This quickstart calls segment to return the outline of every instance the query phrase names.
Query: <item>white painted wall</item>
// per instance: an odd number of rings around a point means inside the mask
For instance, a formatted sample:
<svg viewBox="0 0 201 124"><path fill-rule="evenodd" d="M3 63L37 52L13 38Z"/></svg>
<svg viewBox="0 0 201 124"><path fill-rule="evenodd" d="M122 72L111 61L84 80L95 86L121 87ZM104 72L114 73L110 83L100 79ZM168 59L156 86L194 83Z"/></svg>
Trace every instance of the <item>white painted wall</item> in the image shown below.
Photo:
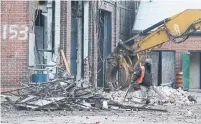
<svg viewBox="0 0 201 124"><path fill-rule="evenodd" d="M34 53L35 45L35 34L33 33L29 33L29 66L35 66L36 62L34 61L36 60L35 57L35 51Z"/></svg>
<svg viewBox="0 0 201 124"><path fill-rule="evenodd" d="M142 0L140 4L138 12L136 16L136 20L134 26L133 25L133 30L143 30L164 19L170 17L187 9L201 9L201 0ZM151 1L153 2L148 2Z"/></svg>

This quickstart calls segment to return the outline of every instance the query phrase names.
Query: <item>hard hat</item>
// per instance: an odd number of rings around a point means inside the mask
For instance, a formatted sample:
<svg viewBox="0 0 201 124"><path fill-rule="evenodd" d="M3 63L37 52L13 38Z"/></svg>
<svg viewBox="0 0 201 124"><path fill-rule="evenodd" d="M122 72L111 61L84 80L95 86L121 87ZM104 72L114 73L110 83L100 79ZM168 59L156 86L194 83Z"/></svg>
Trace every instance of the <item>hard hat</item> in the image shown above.
<svg viewBox="0 0 201 124"><path fill-rule="evenodd" d="M152 64L152 60L148 58L145 60L145 64L146 63L151 65Z"/></svg>

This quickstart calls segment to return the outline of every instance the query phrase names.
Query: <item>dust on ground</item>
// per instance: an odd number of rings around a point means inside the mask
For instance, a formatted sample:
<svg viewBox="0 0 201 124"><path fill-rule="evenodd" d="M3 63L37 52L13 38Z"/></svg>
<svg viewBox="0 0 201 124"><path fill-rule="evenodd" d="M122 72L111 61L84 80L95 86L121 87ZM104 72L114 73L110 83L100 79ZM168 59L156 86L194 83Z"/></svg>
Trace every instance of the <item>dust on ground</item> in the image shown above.
<svg viewBox="0 0 201 124"><path fill-rule="evenodd" d="M48 111L20 111L16 110L11 106L5 102L2 103L1 110L1 123L4 124L45 124L43 123L52 124L134 124L132 123L139 124L162 124L160 123L169 124L201 124L201 101L198 101L198 103L194 105L184 106L160 106L158 105L153 107L158 108L165 108L169 111L168 112L164 112L144 111L109 111L105 110L99 111ZM201 96L201 93L197 93L197 95Z"/></svg>

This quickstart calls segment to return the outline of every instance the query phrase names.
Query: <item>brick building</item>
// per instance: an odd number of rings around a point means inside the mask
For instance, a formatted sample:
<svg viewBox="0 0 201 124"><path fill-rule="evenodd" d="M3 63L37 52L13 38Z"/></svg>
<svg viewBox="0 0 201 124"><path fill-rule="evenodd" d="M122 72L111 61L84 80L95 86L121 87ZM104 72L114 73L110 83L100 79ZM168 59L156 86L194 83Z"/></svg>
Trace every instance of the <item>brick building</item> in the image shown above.
<svg viewBox="0 0 201 124"><path fill-rule="evenodd" d="M29 2L8 1L1 1L1 89L5 89L9 88L18 87L20 82L22 81L26 81L27 80L28 72L28 29L30 25L29 24Z"/></svg>
<svg viewBox="0 0 201 124"><path fill-rule="evenodd" d="M5 90L19 88L22 83L28 83L30 80L30 70L37 68L41 69L48 68L47 65L54 65L60 63L62 63L60 55L60 47L64 50L72 74L74 74L77 80L85 79L84 82L88 82L95 86L104 86L104 80L106 64L106 58L108 55L114 48L119 39L125 40L129 38L131 35L132 26L135 19L136 11L139 5L139 1L121 1L117 2L109 1L53 1L50 0L46 1L1 1L1 53L1 91Z"/></svg>
<svg viewBox="0 0 201 124"><path fill-rule="evenodd" d="M174 82L175 78L176 72L183 72L184 86L187 90L188 88L195 89L200 89L201 87L201 51L200 53L201 47L201 35L200 30L189 37L185 42L178 44L176 44L171 41L168 42L162 45L161 48L157 48L152 52L150 54L154 64L153 70L154 76L154 81L155 85L165 84L167 83ZM141 2L133 29L134 32L138 31L143 30L166 18L170 17L185 10L186 9L200 9L199 3L198 1L194 1L194 2L186 0L180 1L170 1L150 0L146 0Z"/></svg>

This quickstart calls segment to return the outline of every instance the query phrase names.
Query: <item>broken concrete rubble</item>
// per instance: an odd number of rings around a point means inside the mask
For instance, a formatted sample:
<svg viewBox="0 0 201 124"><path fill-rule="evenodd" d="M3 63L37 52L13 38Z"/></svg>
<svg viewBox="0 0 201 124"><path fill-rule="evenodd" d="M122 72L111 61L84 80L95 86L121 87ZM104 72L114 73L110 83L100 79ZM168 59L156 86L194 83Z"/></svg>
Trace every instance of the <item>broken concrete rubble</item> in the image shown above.
<svg viewBox="0 0 201 124"><path fill-rule="evenodd" d="M152 95L151 104L155 104L172 105L178 105L176 106L185 105L190 105L195 103L196 101L194 97L189 92L185 91L180 88L178 89L174 89L170 87L166 86L157 86L159 87L154 86L153 88L152 86ZM141 99L143 99L141 96L141 92L139 89L138 91L130 92L128 92L128 94L124 102L124 104L127 104L137 106L141 106ZM106 93L102 93L104 97L109 99L109 98L117 102L120 102L122 99L124 95L125 91L112 91L114 92Z"/></svg>
<svg viewBox="0 0 201 124"><path fill-rule="evenodd" d="M195 103L196 101L194 97L195 96L192 96L189 92L185 91L182 89L181 88L175 89L172 88L167 86L164 87L160 86L161 87L157 87L157 91L158 90L164 94L167 98L167 101L164 101L163 104L168 103L172 103L170 104L178 106L181 105L191 105Z"/></svg>

